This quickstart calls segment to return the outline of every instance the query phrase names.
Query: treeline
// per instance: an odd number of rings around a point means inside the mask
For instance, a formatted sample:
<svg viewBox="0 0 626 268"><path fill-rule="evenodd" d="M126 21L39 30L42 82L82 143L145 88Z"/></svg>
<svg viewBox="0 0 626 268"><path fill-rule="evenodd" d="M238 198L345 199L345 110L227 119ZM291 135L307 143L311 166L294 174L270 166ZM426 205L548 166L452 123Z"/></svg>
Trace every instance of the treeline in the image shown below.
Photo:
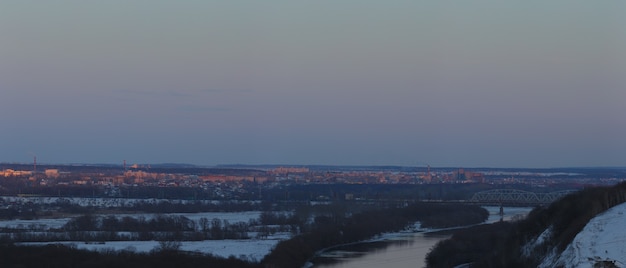
<svg viewBox="0 0 626 268"><path fill-rule="evenodd" d="M345 202L320 206L303 206L289 213L266 210L261 216L246 223L233 224L217 219L210 220L205 218L196 222L182 216L158 216L149 219L143 218L86 215L75 218L58 230L49 230L41 232L29 231L5 234L0 240L0 267L179 267L300 267L318 251L336 245L365 240L383 232L399 231L416 221L425 221L425 226L436 227L445 227L457 224L466 225L484 221L488 215L487 211L477 206L432 204L419 203L410 205L396 205L383 208L369 209L365 206L360 208L350 208ZM291 239L280 242L272 252L258 264L232 258L222 259L204 255L183 254L174 247L167 246L171 241L240 238L252 231L260 236L265 232L271 232L263 228L289 228L296 235ZM10 244L16 239L35 241L38 235L52 241L111 241L123 238L127 241L129 237L140 240L160 240L166 245L149 253L136 253L129 250L92 252L57 245L41 247L16 247Z"/></svg>
<svg viewBox="0 0 626 268"><path fill-rule="evenodd" d="M301 267L319 251L332 246L365 240L384 232L399 231L407 227L411 223L425 219L429 221L428 227L448 227L458 225L466 225L480 223L487 219L489 213L484 209L477 206L444 204L433 204L417 203L404 207L391 207L384 209L370 210L342 216L317 216L311 230L279 243L274 250L263 259L262 263L267 267Z"/></svg>
<svg viewBox="0 0 626 268"><path fill-rule="evenodd" d="M427 256L427 267L452 267L465 263L473 263L477 267L536 267L548 253L555 249L559 253L564 250L591 219L610 208L620 204L626 202L626 182L610 187L602 187L588 188L566 196L547 207L539 207L530 212L526 218L518 222L487 225L460 231L454 234L451 239L440 242ZM552 234L550 239L523 255L522 248L550 227Z"/></svg>
<svg viewBox="0 0 626 268"><path fill-rule="evenodd" d="M27 229L16 230L12 229L1 230L4 234L0 235L3 241L22 242L76 241L148 241L152 240L165 241L190 241L236 239L250 239L248 233L256 229L260 236L266 236L277 231L292 230L288 227L267 227L259 226L259 220L253 219L248 222L242 222L230 223L226 220L201 218L196 222L183 216L172 216L158 215L152 218L124 216L126 217L84 215L70 220L62 228L37 231L37 226L32 226L31 230Z"/></svg>
<svg viewBox="0 0 626 268"><path fill-rule="evenodd" d="M125 206L121 209L129 211L140 211L148 213L188 213L211 212L237 212L263 210L264 205L258 202L235 201L237 202L230 201L210 202L203 201L183 202L178 202L162 200L158 202L142 201L135 202L131 205Z"/></svg>
<svg viewBox="0 0 626 268"><path fill-rule="evenodd" d="M152 213L189 213L212 212L232 212L255 211L272 210L272 205L267 202L241 201L191 201L183 202L175 200L141 200L137 201L124 201L121 207L113 208L122 211ZM8 208L0 208L0 219L4 220L21 219L35 219L42 216L49 216L54 211L73 214L84 214L97 213L99 210L112 208L103 208L89 205L85 206L69 202L67 199L60 199L56 202L51 204L42 204L30 203L19 205L14 205ZM295 207L291 205L289 208Z"/></svg>
<svg viewBox="0 0 626 268"><path fill-rule="evenodd" d="M165 248L147 253L139 253L128 251L106 251L98 252L83 250L79 250L68 246L58 245L50 245L38 247L26 246L0 245L0 267L41 268L39 267L56 268L64 268L68 267L85 268L115 267L120 268L141 268L145 267L156 268L164 268L177 267L181 268L202 267L247 268L259 268L260 264L234 258L236 257L224 258L198 254L193 255Z"/></svg>
<svg viewBox="0 0 626 268"><path fill-rule="evenodd" d="M14 228L0 228L0 239L7 241L18 242L82 241L130 241L165 240L188 241L234 239L265 238L278 232L285 233L298 234L312 230L317 225L337 222L346 215L383 207L390 204L398 204L398 202L380 203L358 203L340 202L312 205L308 203L289 202L285 203L250 202L257 208L262 209L259 218L242 222L230 223L226 220L203 218L194 221L180 215L157 214L153 217L136 216L102 215L91 214L89 211L84 215L72 218L63 226L59 228L51 228L42 224L27 224ZM59 201L56 205L65 209L74 207L68 202ZM227 207L222 210L238 209L240 203L232 202L233 207ZM453 222L457 218L449 218L448 222ZM424 217L427 226L430 218ZM419 212L427 216L426 212Z"/></svg>
<svg viewBox="0 0 626 268"><path fill-rule="evenodd" d="M483 183L459 183L455 184L445 183L419 184L407 184L403 183L395 184L382 184L376 183L350 184L336 182L338 183L318 184L302 184L282 185L269 189L263 189L263 196L264 200L270 200L274 201L283 200L295 201L322 200L321 198L336 201L345 199L346 195L352 195L354 199L383 201L384 200L465 200L469 199L477 192L501 188L502 185ZM571 190L573 185L551 185L541 189L542 191L549 192L564 190ZM531 184L508 184L506 188L530 191L536 191Z"/></svg>

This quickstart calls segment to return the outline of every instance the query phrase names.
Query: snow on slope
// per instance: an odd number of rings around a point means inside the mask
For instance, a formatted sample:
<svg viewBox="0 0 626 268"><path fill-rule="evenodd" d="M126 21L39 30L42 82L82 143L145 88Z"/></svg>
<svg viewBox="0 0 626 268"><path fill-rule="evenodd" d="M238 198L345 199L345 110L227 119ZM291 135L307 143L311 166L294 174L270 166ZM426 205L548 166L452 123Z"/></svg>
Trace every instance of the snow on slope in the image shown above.
<svg viewBox="0 0 626 268"><path fill-rule="evenodd" d="M626 202L608 210L592 219L559 256L547 256L539 267L555 267L559 266L570 267L594 267L594 264L598 264L603 263L607 264L611 263L619 267L626 267L626 228L623 227L626 223Z"/></svg>
<svg viewBox="0 0 626 268"><path fill-rule="evenodd" d="M553 229L551 225L549 228L548 228L542 233L539 236L532 240L522 248L522 255L527 258L531 257L534 254L536 254L537 248L541 246L547 241L552 238L553 233Z"/></svg>

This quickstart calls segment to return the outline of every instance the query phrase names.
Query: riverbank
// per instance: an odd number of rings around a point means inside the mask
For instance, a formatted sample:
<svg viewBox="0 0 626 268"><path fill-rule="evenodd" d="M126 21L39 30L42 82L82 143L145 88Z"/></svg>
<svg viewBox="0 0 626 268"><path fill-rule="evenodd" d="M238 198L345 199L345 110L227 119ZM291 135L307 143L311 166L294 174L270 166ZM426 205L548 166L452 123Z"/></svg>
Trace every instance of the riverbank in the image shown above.
<svg viewBox="0 0 626 268"><path fill-rule="evenodd" d="M415 263L423 262L426 255L432 247L442 240L449 238L449 234L438 234L437 231L430 232L423 232L391 234L368 241L346 245L342 245L321 253L304 267L325 268L350 267L372 268L375 267L380 267L382 263L389 264L393 264L393 267L415 267Z"/></svg>
<svg viewBox="0 0 626 268"><path fill-rule="evenodd" d="M425 264L425 257L436 244L440 241L449 238L454 231L478 225L497 222L501 220L506 221L525 217L533 208L527 207L504 207L504 216L499 214L500 208L496 206L492 207L482 207L489 212L489 216L486 221L482 223L450 228L421 228L420 223L415 223L411 231L406 231L383 234L374 238L363 241L330 247L320 251L316 256L309 261L309 267L320 268L378 267L389 264L395 267L415 267L416 262Z"/></svg>
<svg viewBox="0 0 626 268"><path fill-rule="evenodd" d="M315 222L309 230L288 240L280 242L272 252L262 261L262 265L280 267L302 267L314 257L321 250L338 245L364 241L380 237L378 234L393 232L399 230L404 230L413 223L421 222L423 227L438 227L461 226L485 221L488 217L489 212L481 207L463 204L443 204L416 203L408 205L372 210L342 216L336 213L333 217L323 216L315 218Z"/></svg>

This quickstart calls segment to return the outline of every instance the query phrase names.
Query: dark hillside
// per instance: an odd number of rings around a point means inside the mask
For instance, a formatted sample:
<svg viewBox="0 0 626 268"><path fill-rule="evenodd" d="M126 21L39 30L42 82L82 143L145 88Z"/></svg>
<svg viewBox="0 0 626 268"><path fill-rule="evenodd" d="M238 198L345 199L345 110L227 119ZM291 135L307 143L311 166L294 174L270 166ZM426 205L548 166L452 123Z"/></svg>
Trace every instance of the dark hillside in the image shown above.
<svg viewBox="0 0 626 268"><path fill-rule="evenodd" d="M621 183L616 186L588 188L569 195L553 203L548 207L539 207L534 209L524 220L510 224L494 224L463 230L455 233L451 239L443 241L436 246L427 258L428 267L451 267L465 263L473 263L478 267L536 267L547 253L553 249L562 252L567 246L592 218L614 206L626 202L626 183ZM549 227L552 231L552 238L528 254L522 254L522 247L535 239ZM449 256L465 256L453 259Z"/></svg>

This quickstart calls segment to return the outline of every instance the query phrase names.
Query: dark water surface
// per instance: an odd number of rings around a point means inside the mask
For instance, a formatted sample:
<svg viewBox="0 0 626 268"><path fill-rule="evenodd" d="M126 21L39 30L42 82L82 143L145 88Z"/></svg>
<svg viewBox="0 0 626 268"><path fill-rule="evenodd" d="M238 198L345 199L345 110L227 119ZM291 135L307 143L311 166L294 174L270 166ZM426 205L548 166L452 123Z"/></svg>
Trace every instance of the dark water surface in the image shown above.
<svg viewBox="0 0 626 268"><path fill-rule="evenodd" d="M315 268L347 268L351 267L368 268L381 267L392 268L412 268L425 266L425 256L436 243L441 240L449 237L449 235L435 235L420 233L412 233L389 240L377 242L364 243L343 247L323 254L313 261Z"/></svg>
<svg viewBox="0 0 626 268"><path fill-rule="evenodd" d="M313 260L314 268L372 268L376 267L391 268L408 268L425 267L425 258L429 251L440 241L449 237L449 234L409 233L400 233L389 235L387 239L381 241L362 243L340 247L324 253ZM505 207L502 219L506 221L513 218L525 216L533 208L511 207ZM492 223L500 220L499 207L484 207L491 213L486 223Z"/></svg>

